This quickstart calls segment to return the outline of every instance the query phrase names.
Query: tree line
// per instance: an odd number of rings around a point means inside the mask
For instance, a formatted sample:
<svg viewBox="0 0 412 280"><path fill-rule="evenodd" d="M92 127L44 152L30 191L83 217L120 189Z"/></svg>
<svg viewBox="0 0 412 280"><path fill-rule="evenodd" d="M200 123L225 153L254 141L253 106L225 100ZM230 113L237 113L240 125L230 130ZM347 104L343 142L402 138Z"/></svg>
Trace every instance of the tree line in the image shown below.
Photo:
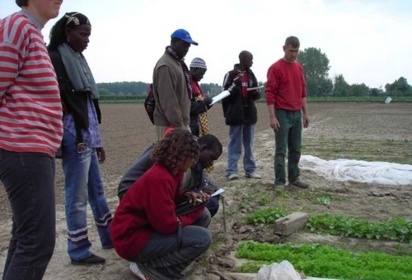
<svg viewBox="0 0 412 280"><path fill-rule="evenodd" d="M387 83L384 88L370 88L363 83L359 84L348 84L342 74L337 75L331 79L329 75L330 62L326 54L319 49L311 47L305 49L299 53L298 59L304 69L307 88L307 92L310 97L348 97L355 96L359 97L366 96L380 96L384 94L391 96L407 96L412 97L412 86L408 82L406 78L401 77L391 83ZM97 83L101 96L127 96L146 97L148 91L149 83L139 82L115 82L111 83ZM201 83L200 86L204 92L214 96L222 91L221 85L214 83ZM259 81L260 86L265 84Z"/></svg>
<svg viewBox="0 0 412 280"><path fill-rule="evenodd" d="M383 94L393 96L412 96L412 86L408 84L407 79L403 77L401 77L393 82L385 85L385 91L381 88L370 88L363 83L359 84L348 84L342 74L337 75L332 78L329 77L330 63L326 54L321 52L321 50L316 48L308 48L300 52L298 59L304 69L307 86L307 91L309 96L333 96L337 97L360 96L378 96Z"/></svg>
<svg viewBox="0 0 412 280"><path fill-rule="evenodd" d="M102 96L135 96L139 97L139 96L143 97L147 96L148 90L150 83L138 82L127 82L123 82L101 83L97 83L99 90L99 94ZM221 92L222 91L222 87L216 83L204 83L200 85L203 91L203 92L207 93L213 96Z"/></svg>

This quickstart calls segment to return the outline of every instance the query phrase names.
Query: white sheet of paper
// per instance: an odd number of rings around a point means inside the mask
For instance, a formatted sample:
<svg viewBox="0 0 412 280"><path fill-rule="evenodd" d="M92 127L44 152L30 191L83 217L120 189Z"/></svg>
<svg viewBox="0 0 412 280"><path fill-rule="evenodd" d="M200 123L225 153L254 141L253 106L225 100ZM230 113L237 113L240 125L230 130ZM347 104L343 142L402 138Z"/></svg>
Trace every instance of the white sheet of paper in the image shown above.
<svg viewBox="0 0 412 280"><path fill-rule="evenodd" d="M217 190L210 196L215 196L224 192L225 191L221 188Z"/></svg>
<svg viewBox="0 0 412 280"><path fill-rule="evenodd" d="M212 105L216 103L226 97L230 95L230 92L226 90L222 92L212 98L211 106Z"/></svg>
<svg viewBox="0 0 412 280"><path fill-rule="evenodd" d="M250 91L260 89L265 87L263 86L257 86L259 87L255 87L247 88L247 91Z"/></svg>

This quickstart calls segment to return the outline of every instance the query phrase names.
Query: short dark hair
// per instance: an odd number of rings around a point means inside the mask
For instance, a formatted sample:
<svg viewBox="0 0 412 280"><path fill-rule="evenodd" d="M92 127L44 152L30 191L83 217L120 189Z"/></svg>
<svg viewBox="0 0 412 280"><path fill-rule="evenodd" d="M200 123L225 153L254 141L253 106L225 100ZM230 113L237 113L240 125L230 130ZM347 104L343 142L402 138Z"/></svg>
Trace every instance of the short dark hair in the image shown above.
<svg viewBox="0 0 412 280"><path fill-rule="evenodd" d="M252 53L246 50L244 50L240 52L239 56L239 60L242 61L246 58L250 58L249 57L253 58L253 57Z"/></svg>
<svg viewBox="0 0 412 280"><path fill-rule="evenodd" d="M293 48L297 48L300 47L300 43L299 39L295 36L290 36L286 38L285 42L285 46L291 45Z"/></svg>
<svg viewBox="0 0 412 280"><path fill-rule="evenodd" d="M16 0L16 4L20 7L27 6L28 4L28 0Z"/></svg>
<svg viewBox="0 0 412 280"><path fill-rule="evenodd" d="M207 149L212 150L214 150L220 154L222 153L222 145L218 138L215 136L211 134L207 134L198 138L198 142L200 146L202 146L204 145Z"/></svg>

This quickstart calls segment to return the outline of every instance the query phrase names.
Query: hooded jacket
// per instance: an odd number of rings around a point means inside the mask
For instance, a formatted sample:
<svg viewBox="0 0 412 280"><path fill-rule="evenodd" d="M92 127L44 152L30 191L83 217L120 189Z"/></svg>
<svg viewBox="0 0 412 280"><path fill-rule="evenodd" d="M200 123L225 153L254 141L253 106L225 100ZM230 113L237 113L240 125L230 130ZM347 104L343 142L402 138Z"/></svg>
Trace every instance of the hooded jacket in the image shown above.
<svg viewBox="0 0 412 280"><path fill-rule="evenodd" d="M257 120L257 110L254 101L260 99L260 91L258 90L249 91L247 97L242 96L242 77L235 82L235 87L230 91L230 95L223 99L222 102L223 111L226 125L232 126L248 124L256 124ZM226 74L224 80L223 87L225 91L230 88L234 82L235 78L239 75L239 71L237 69L233 69ZM257 80L252 70L248 69L244 73L248 75L247 87L249 88L258 86Z"/></svg>

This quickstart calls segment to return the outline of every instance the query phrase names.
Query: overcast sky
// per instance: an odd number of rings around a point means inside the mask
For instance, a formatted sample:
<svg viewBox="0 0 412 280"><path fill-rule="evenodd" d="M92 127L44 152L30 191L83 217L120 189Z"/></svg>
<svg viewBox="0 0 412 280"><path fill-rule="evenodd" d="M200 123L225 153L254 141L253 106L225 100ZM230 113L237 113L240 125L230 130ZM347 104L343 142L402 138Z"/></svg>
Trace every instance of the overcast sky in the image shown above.
<svg viewBox="0 0 412 280"><path fill-rule="evenodd" d="M311 47L318 48L329 57L331 68L329 72L331 78L341 73L349 84L364 83L370 87L383 87L402 76L412 85L412 0L289 0L285 1L271 0L173 0L64 0L59 17L48 22L43 31L47 43L51 26L66 12L77 11L89 16L92 26L89 48L84 52L97 82L109 82L132 81L151 82L153 67L170 41L170 36L173 31L180 28L187 29L200 46L192 46L186 57L187 65L195 57L202 57L207 62L208 70L201 83L222 83L224 74L238 61L238 54L243 50L249 50L254 56L254 64L252 68L259 81L265 82L267 69L274 62L283 56L282 46L286 37L292 34L300 38L302 50ZM19 10L14 0L0 0L0 18Z"/></svg>

